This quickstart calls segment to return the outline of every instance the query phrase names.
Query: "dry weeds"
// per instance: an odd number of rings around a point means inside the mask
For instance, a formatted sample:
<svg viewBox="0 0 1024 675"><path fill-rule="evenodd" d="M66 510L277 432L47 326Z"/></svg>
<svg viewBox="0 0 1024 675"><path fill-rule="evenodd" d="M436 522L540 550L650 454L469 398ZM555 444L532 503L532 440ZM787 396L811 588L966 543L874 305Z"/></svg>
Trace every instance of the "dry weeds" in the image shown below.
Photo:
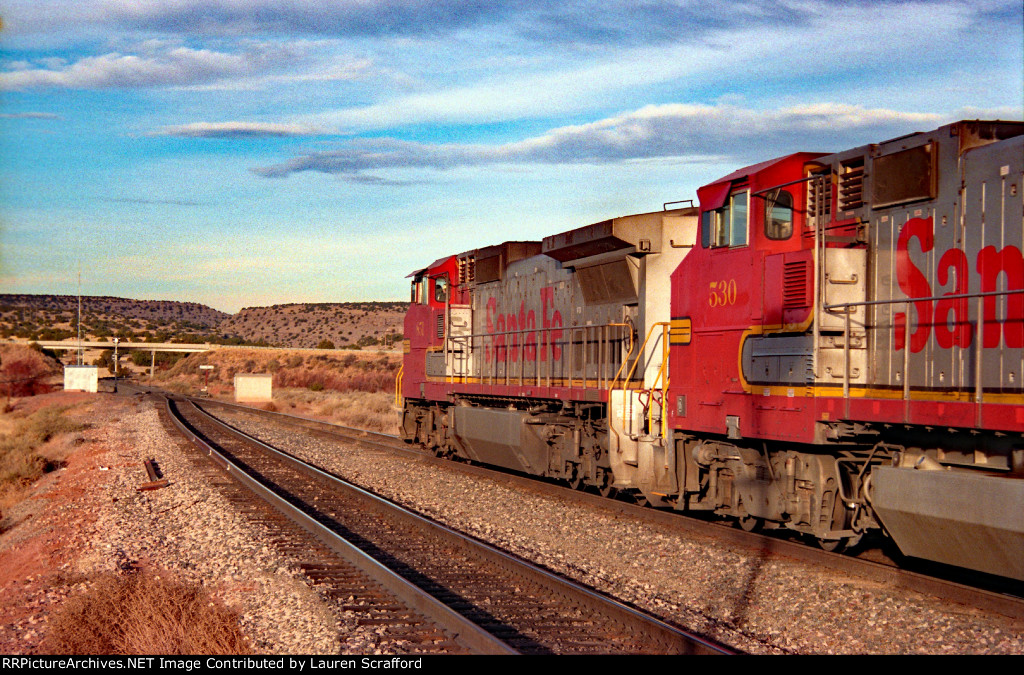
<svg viewBox="0 0 1024 675"><path fill-rule="evenodd" d="M401 354L394 352L356 351L342 350L314 353L272 349L233 349L211 351L186 358L156 378L156 385L181 393L194 393L203 385L205 376L198 365L214 365L209 378L209 392L215 397L232 397L233 376L240 373L273 373L273 409L286 413L313 417L340 424L387 433L397 433L400 416L392 407L396 374L401 364Z"/></svg>
<svg viewBox="0 0 1024 675"><path fill-rule="evenodd" d="M5 509L21 499L26 488L44 474L61 467L74 448L75 437L68 437L86 426L73 420L68 415L69 406L45 407L23 416L16 413L6 413L0 417L0 508Z"/></svg>
<svg viewBox="0 0 1024 675"><path fill-rule="evenodd" d="M45 652L57 654L98 654L121 655L158 654L249 654L252 650L239 629L237 614L216 602L200 587L173 580L151 570L126 574L104 573L94 578L88 591L69 599L52 617L50 630L42 646Z"/></svg>

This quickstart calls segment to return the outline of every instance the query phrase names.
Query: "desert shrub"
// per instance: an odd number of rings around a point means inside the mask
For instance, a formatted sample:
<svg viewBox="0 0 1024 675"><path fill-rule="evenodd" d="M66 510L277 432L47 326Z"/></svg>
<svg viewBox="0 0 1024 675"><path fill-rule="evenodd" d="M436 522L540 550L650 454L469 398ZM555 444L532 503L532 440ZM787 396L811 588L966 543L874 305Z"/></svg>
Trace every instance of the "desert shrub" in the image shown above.
<svg viewBox="0 0 1024 675"><path fill-rule="evenodd" d="M217 603L200 587L166 578L154 572L143 571L124 575L106 573L95 578L87 592L69 599L52 617L50 631L43 646L44 653L129 655L148 654L251 654L251 649L239 627L237 614Z"/></svg>
<svg viewBox="0 0 1024 675"><path fill-rule="evenodd" d="M81 430L85 426L70 419L65 415L66 407L56 408L43 408L29 416L16 421L7 433L0 434L0 493L5 499L22 487L32 483L44 474L63 466L63 456L45 456L39 453L40 446L56 436Z"/></svg>
<svg viewBox="0 0 1024 675"><path fill-rule="evenodd" d="M310 369L281 369L274 376L272 385L276 388L289 387L304 388L319 392L326 389L342 392L367 392L392 391L394 386L394 374L386 371L344 373L324 368Z"/></svg>

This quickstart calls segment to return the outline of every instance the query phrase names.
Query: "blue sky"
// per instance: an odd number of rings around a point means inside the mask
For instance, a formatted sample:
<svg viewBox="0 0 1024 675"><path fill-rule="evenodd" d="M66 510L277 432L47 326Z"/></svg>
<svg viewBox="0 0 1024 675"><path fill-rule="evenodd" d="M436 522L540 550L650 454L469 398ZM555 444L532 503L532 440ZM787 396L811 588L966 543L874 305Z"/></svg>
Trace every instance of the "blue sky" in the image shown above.
<svg viewBox="0 0 1024 675"><path fill-rule="evenodd" d="M406 299L406 274L444 255L512 239L535 239L615 216L660 209L664 202L695 197L696 188L743 165L796 151L836 151L965 118L1021 119L1024 112L1024 21L1021 0L835 2L649 1L491 3L478 0L351 0L0 0L0 292L75 294L87 294L200 302L225 311L279 303Z"/></svg>

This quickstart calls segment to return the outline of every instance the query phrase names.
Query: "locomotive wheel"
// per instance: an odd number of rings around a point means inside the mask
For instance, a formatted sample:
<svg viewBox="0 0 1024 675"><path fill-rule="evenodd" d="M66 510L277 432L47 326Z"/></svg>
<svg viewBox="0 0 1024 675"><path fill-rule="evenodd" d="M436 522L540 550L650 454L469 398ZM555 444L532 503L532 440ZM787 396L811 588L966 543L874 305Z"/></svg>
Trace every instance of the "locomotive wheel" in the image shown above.
<svg viewBox="0 0 1024 675"><path fill-rule="evenodd" d="M758 532L763 528L764 522L762 518L746 515L736 520L737 525L743 530L747 532Z"/></svg>
<svg viewBox="0 0 1024 675"><path fill-rule="evenodd" d="M818 546L825 551L837 553L842 553L847 547L849 543L849 539L844 537L845 538L827 540L819 538L816 539Z"/></svg>
<svg viewBox="0 0 1024 675"><path fill-rule="evenodd" d="M570 478L566 481L570 488L577 490L583 490L587 487L583 477L578 469L575 469L572 473Z"/></svg>
<svg viewBox="0 0 1024 675"><path fill-rule="evenodd" d="M618 491L613 485L614 480L610 471L601 471L599 474L599 479L598 492L602 497L613 498L617 495Z"/></svg>

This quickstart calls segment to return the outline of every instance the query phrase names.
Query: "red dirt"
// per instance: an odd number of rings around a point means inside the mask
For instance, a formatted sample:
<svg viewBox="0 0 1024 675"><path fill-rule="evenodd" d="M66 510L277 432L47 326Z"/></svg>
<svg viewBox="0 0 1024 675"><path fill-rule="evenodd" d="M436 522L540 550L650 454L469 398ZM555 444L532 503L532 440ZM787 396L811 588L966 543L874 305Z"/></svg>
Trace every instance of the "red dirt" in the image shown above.
<svg viewBox="0 0 1024 675"><path fill-rule="evenodd" d="M71 413L77 420L90 422L91 427L82 432L83 442L71 453L64 468L46 475L34 485L28 498L5 513L0 534L0 654L36 654L43 637L49 615L79 581L74 574L74 562L85 548L86 539L94 532L99 495L92 488L109 449L100 439L103 425L129 412L134 404L131 400L104 394L89 394L77 392L59 392L16 400L15 412L31 412L47 406L65 406L92 402L100 405L82 406Z"/></svg>

